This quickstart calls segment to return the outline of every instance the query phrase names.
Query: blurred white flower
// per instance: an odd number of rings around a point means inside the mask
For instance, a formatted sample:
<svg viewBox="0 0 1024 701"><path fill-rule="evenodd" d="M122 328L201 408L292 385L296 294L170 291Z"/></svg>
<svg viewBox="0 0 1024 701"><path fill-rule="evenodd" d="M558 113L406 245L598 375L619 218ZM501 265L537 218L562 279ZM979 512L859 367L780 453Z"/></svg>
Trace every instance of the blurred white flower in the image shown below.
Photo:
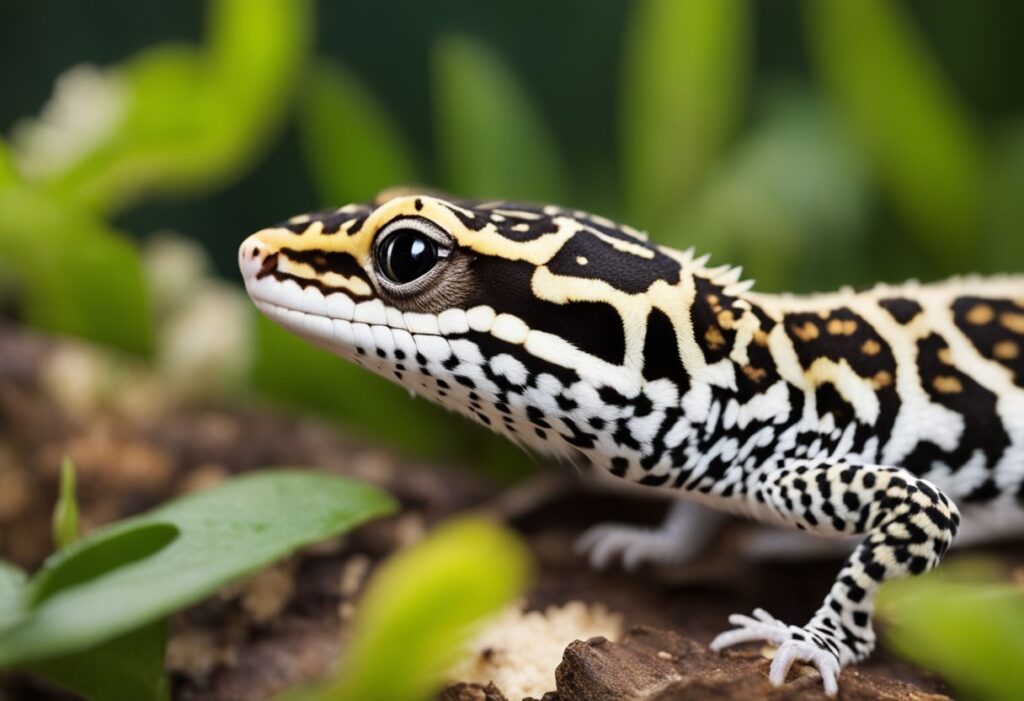
<svg viewBox="0 0 1024 701"><path fill-rule="evenodd" d="M124 121L129 103L128 89L114 72L101 69L93 65L83 64L71 68L56 78L53 94L38 116L20 121L13 126L11 137L12 153L22 173L29 179L45 178L65 171L98 146Z"/></svg>
<svg viewBox="0 0 1024 701"><path fill-rule="evenodd" d="M238 288L214 278L208 255L199 243L172 232L160 232L147 242L144 249L144 262L157 318L157 368L168 388L181 399L192 400L213 398L238 388L245 380L252 361L253 312L246 296Z"/></svg>
<svg viewBox="0 0 1024 701"><path fill-rule="evenodd" d="M187 398L207 398L238 388L246 378L252 359L252 319L248 301L240 291L229 285L212 281L206 281L193 289L193 297L185 305L171 314L161 326L158 341L158 367L165 379L178 395Z"/></svg>
<svg viewBox="0 0 1024 701"><path fill-rule="evenodd" d="M158 232L146 240L143 251L144 261L153 305L160 319L187 304L195 294L197 286L210 276L210 264L207 253L199 243L172 232Z"/></svg>

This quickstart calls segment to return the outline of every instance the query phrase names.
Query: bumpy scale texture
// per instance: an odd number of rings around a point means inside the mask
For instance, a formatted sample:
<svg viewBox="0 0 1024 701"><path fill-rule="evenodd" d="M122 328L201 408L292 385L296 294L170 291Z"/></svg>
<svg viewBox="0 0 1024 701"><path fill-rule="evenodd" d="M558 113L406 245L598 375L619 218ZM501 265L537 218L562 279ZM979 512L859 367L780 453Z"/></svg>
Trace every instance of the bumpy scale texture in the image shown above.
<svg viewBox="0 0 1024 701"><path fill-rule="evenodd" d="M424 194L391 192L372 202L301 216L252 235L240 248L240 263L250 296L263 313L297 334L533 449L564 457L579 456L621 478L754 519L822 534L863 536L817 612L805 626L786 625L760 610L730 619L734 627L713 642L715 649L759 639L779 646L770 677L781 684L794 660L809 662L820 670L827 693L835 693L840 669L869 655L875 640L871 622L875 592L886 579L924 572L937 564L959 528L961 507L968 523L979 510L1019 527L1024 479L1024 276L958 278L932 285L911 284L812 296L776 296L753 293L736 268L706 268L706 259L652 244L636 230L587 213L550 206L456 200ZM438 255L414 281L394 281L385 274L386 241L396 235L427 237ZM658 545L666 560L686 549L664 541L687 536L679 527L663 531ZM612 530L591 539L597 547L622 534Z"/></svg>

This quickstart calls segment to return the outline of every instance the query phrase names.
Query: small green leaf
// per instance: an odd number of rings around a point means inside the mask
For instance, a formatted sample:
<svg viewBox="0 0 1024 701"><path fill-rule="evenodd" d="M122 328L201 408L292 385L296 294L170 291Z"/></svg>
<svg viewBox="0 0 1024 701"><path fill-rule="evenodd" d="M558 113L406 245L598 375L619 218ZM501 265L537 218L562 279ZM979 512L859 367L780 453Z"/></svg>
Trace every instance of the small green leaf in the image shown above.
<svg viewBox="0 0 1024 701"><path fill-rule="evenodd" d="M630 5L631 17L625 39L622 106L622 161L630 214L638 226L656 229L679 204L708 169L739 122L750 63L749 6L745 0L641 0Z"/></svg>
<svg viewBox="0 0 1024 701"><path fill-rule="evenodd" d="M971 266L976 259L973 242L979 223L979 204L982 188L983 146L967 110L945 77L901 4L881 0L835 0L820 2L804 2L810 39L819 74L871 158L890 197L937 262L952 270ZM870 48L866 50L865 39L870 37Z"/></svg>
<svg viewBox="0 0 1024 701"><path fill-rule="evenodd" d="M163 666L167 636L166 621L158 621L80 653L36 663L30 666L32 672L91 701L164 701L170 697Z"/></svg>
<svg viewBox="0 0 1024 701"><path fill-rule="evenodd" d="M26 593L27 576L18 568L0 559L0 630L14 623L23 615Z"/></svg>
<svg viewBox="0 0 1024 701"><path fill-rule="evenodd" d="M325 63L318 66L310 78L300 112L300 136L304 154L322 202L330 206L370 200L382 189L415 182L415 169L411 157L398 129L383 108L353 74L339 66Z"/></svg>
<svg viewBox="0 0 1024 701"><path fill-rule="evenodd" d="M152 322L147 290L137 249L89 213L68 206L38 192L18 187L0 191L0 277L21 293L18 301L27 321L36 326L52 331L80 336L136 353L148 353L152 347Z"/></svg>
<svg viewBox="0 0 1024 701"><path fill-rule="evenodd" d="M438 148L446 187L462 196L556 201L564 201L565 181L561 162L555 143L542 118L519 81L499 56L482 44L464 37L448 37L438 41L433 54L433 77L436 99L435 107Z"/></svg>
<svg viewBox="0 0 1024 701"><path fill-rule="evenodd" d="M52 519L53 538L58 550L63 548L77 540L79 535L79 511L76 498L75 475L75 466L69 456L65 455L62 462L59 492L59 497L55 507Z"/></svg>
<svg viewBox="0 0 1024 701"><path fill-rule="evenodd" d="M358 609L351 640L335 680L310 690L299 690L283 695L290 701L376 701L421 701L432 697L442 683L444 672L456 661L475 624L499 610L521 592L529 578L530 558L523 544L508 531L481 520L467 518L448 523L436 529L426 540L388 560L373 577ZM400 660L400 673L396 673L396 660Z"/></svg>
<svg viewBox="0 0 1024 701"><path fill-rule="evenodd" d="M18 622L0 632L0 666L20 665L84 650L144 626L207 597L225 584L267 565L297 549L352 528L369 519L394 510L394 500L374 488L342 478L294 470L266 471L236 478L212 490L185 496L153 511L94 532L53 555L31 582L27 614Z"/></svg>
<svg viewBox="0 0 1024 701"><path fill-rule="evenodd" d="M941 571L933 575L887 584L879 598L879 614L886 622L885 632L888 643L900 654L915 663L939 673L961 691L963 697L1009 701L1024 698L1024 667L1021 662L1024 645L1024 593L1017 587L990 581L960 581Z"/></svg>

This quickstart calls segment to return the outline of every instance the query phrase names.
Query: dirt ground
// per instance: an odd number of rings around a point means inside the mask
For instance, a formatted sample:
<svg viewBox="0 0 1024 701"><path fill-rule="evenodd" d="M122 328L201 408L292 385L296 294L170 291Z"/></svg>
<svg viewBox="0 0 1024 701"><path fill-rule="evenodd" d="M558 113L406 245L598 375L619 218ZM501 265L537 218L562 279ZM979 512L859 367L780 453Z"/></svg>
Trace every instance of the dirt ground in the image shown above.
<svg viewBox="0 0 1024 701"><path fill-rule="evenodd" d="M49 552L49 521L60 458L66 451L76 461L84 528L90 528L146 509L177 494L210 485L236 473L265 466L308 465L378 484L402 501L401 515L365 526L354 533L310 549L173 618L167 664L175 701L255 701L324 673L343 649L347 625L368 576L378 562L453 512L471 509L502 515L529 542L538 563L538 579L526 597L528 607L539 610L573 601L599 604L620 615L627 633L617 642L596 638L569 644L546 701L617 699L824 699L816 673L800 667L783 689L772 689L765 678L769 662L757 648L716 656L704 646L727 625L727 615L762 606L785 620L805 620L819 603L837 568L836 560L798 563L751 563L736 556L733 540L747 525L731 526L704 558L686 568L645 570L637 574L591 570L572 550L573 541L588 525L607 520L656 523L666 505L646 499L608 495L583 488L570 471L559 468L532 485L505 492L458 467L408 463L384 449L348 439L326 424L255 409L188 409L90 404L53 385L54 364L63 362L64 344L0 325L0 556L31 570ZM941 680L894 658L883 647L867 663L843 672L842 699L937 699L950 692ZM0 700L68 698L25 677L13 673L0 678ZM447 701L496 701L506 697L501 689L462 684L444 690ZM1020 547L998 553L1014 565L1024 563Z"/></svg>

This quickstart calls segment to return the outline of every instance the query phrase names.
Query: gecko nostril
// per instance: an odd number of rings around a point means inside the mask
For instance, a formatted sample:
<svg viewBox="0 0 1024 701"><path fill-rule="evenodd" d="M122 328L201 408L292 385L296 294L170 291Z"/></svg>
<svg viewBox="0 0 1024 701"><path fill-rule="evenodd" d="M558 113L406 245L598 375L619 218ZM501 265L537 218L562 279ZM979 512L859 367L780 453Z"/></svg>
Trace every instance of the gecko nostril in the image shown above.
<svg viewBox="0 0 1024 701"><path fill-rule="evenodd" d="M274 253L266 257L262 263L256 277L258 279L265 277L276 271L279 255L278 253Z"/></svg>

